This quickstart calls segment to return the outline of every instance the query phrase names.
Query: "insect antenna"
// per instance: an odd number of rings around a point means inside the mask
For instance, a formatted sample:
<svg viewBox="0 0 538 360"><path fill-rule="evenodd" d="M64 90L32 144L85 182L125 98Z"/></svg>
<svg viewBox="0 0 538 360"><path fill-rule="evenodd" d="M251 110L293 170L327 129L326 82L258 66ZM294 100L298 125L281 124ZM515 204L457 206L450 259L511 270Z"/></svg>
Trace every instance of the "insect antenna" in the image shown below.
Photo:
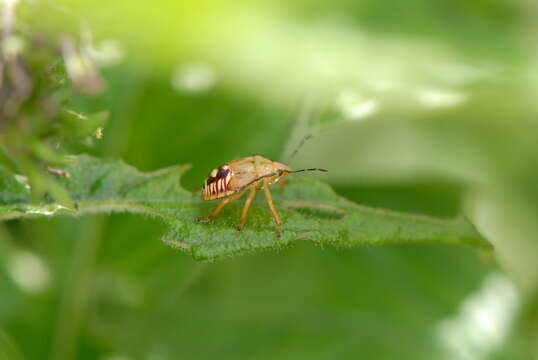
<svg viewBox="0 0 538 360"><path fill-rule="evenodd" d="M328 172L328 170L327 169L319 168L306 168L308 169L303 169L291 171L285 171L283 172L291 173L295 173L309 171L315 171L324 172Z"/></svg>
<svg viewBox="0 0 538 360"><path fill-rule="evenodd" d="M290 156L288 161L286 162L289 164L290 164L298 152L307 141L313 137L313 135L311 134L309 134L302 138L302 139L298 145Z"/></svg>

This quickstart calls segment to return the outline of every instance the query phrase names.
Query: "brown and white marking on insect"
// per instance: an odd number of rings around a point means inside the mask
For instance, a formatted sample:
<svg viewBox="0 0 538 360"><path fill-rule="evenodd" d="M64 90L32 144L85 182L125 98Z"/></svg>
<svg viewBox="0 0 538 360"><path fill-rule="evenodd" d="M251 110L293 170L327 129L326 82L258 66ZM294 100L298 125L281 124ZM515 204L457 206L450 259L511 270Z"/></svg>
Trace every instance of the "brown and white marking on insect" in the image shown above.
<svg viewBox="0 0 538 360"><path fill-rule="evenodd" d="M269 186L278 182L291 173L306 171L321 171L325 172L328 170L322 169L303 169L294 171L288 166L284 164L270 160L260 155L256 155L234 160L233 160L211 171L204 183L202 194L202 200L212 200L225 198L208 217L197 219L200 221L209 221L218 214L225 205L241 197L246 190L251 190L244 205L239 225L236 229L241 230L246 222L247 214L248 210L257 190L263 189L265 193L266 199L275 221L277 235L280 236L281 232L281 223L279 215L274 206L271 195L269 190Z"/></svg>
<svg viewBox="0 0 538 360"><path fill-rule="evenodd" d="M212 170L212 171L205 180L202 195L204 200L211 200L226 196L233 193L233 192L228 191L228 186L231 179L232 179L233 173L229 166L230 165L225 164L217 168Z"/></svg>

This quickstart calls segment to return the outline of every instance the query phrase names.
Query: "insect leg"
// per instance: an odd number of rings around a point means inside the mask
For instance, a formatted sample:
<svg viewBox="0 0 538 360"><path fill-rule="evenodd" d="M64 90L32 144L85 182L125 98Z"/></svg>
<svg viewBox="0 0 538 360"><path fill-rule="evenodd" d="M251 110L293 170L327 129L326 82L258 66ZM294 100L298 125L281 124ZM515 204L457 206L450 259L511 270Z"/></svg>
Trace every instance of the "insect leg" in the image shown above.
<svg viewBox="0 0 538 360"><path fill-rule="evenodd" d="M246 200L243 208L242 213L240 220L240 224L237 226L237 230L241 231L247 219L247 213L251 203L256 195L256 191L257 191L256 187L250 187L251 191Z"/></svg>
<svg viewBox="0 0 538 360"><path fill-rule="evenodd" d="M201 217L197 219L197 221L204 222L210 221L212 219L220 212L225 205L236 200L242 196L244 192L245 191L242 191L238 194L225 199L219 203L215 209L209 216L205 217Z"/></svg>
<svg viewBox="0 0 538 360"><path fill-rule="evenodd" d="M277 236L281 236L281 222L280 217L274 206L269 188L269 181L268 179L264 179L264 186L263 186L267 202L270 209L273 215L275 222L276 232Z"/></svg>

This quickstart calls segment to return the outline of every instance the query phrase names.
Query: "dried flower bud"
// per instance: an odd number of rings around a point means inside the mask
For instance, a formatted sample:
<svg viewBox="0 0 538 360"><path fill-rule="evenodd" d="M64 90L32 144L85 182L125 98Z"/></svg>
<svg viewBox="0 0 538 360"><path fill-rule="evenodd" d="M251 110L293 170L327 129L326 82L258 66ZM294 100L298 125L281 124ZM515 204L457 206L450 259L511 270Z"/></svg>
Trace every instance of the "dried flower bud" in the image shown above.
<svg viewBox="0 0 538 360"><path fill-rule="evenodd" d="M76 90L82 94L92 96L101 93L104 89L104 83L99 73L91 56L85 51L77 49L73 40L69 38L65 38L62 42L62 51L68 75L73 82Z"/></svg>

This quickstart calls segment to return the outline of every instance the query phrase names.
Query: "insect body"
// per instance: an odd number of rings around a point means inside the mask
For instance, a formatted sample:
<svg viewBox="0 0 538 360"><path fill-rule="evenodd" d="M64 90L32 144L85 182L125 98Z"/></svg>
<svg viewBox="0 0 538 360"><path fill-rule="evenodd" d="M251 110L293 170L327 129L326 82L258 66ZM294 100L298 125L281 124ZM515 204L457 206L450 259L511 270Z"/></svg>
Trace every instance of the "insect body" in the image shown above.
<svg viewBox="0 0 538 360"><path fill-rule="evenodd" d="M274 206L269 188L269 186L280 181L286 176L291 173L306 171L328 171L323 169L305 169L294 171L289 167L279 162L275 162L260 155L256 155L234 160L233 160L213 170L206 178L202 192L202 199L207 200L224 199L208 217L197 219L200 221L209 221L219 213L225 205L239 198L248 190L250 191L243 208L242 214L237 229L241 230L245 224L248 210L257 190L263 189L265 193L266 199L275 221L277 235L280 236L281 232L281 222L280 217Z"/></svg>

